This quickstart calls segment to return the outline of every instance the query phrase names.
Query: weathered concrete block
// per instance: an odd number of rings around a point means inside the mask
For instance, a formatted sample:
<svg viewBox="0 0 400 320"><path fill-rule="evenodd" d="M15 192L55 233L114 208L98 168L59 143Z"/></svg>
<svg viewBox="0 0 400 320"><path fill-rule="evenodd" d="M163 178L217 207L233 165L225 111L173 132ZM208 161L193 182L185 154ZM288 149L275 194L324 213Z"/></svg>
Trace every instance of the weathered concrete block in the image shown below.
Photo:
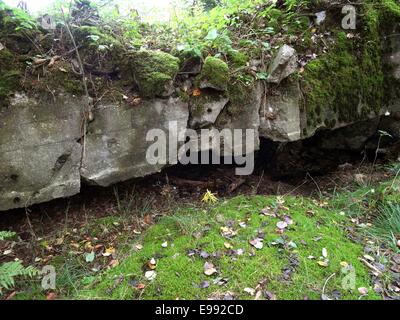
<svg viewBox="0 0 400 320"><path fill-rule="evenodd" d="M136 177L142 177L159 171L167 165L163 164L149 164L146 154L148 148L153 142L146 141L146 136L149 130L160 129L168 133L170 121L176 121L178 135L186 130L189 114L187 104L178 99L171 98L167 100L156 99L146 102L135 108L129 106L107 105L99 106L95 112L95 120L89 125L89 129L85 139L84 153L81 171L82 176L88 183L103 186L107 186Z"/></svg>
<svg viewBox="0 0 400 320"><path fill-rule="evenodd" d="M301 139L300 101L301 95L298 81L291 81L281 86L281 87L274 95L266 96L265 101L262 105L260 111L260 136L273 140L273 141L284 142L296 141Z"/></svg>
<svg viewBox="0 0 400 320"><path fill-rule="evenodd" d="M9 107L0 111L0 211L28 206L37 203L49 201L56 198L72 196L80 192L80 176L79 171L81 156L81 145L76 142L81 136L81 103L79 99L63 95L57 96L55 102L52 97L37 99L22 94L16 93Z"/></svg>

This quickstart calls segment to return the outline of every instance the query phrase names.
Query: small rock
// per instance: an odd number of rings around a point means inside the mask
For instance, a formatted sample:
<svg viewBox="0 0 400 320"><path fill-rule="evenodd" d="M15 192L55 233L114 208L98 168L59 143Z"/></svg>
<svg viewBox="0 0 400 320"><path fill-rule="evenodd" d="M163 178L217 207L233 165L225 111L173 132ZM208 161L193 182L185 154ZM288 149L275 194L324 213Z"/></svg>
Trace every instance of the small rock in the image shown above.
<svg viewBox="0 0 400 320"><path fill-rule="evenodd" d="M270 66L268 71L269 75L267 79L268 82L278 84L283 80L295 72L297 68L297 63L298 57L295 49L285 44L279 50L275 56Z"/></svg>

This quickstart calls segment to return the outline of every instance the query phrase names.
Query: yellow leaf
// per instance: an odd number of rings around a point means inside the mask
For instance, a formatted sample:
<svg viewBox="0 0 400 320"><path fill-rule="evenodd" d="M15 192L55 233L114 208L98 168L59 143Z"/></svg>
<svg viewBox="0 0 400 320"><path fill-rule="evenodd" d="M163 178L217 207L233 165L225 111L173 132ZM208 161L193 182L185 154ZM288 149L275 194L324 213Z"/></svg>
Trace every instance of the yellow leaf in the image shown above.
<svg viewBox="0 0 400 320"><path fill-rule="evenodd" d="M328 267L329 265L330 264L326 261L318 261L318 265L322 267Z"/></svg>
<svg viewBox="0 0 400 320"><path fill-rule="evenodd" d="M115 249L112 247L109 248L108 247L102 255L105 257L111 256L111 255L115 253Z"/></svg>
<svg viewBox="0 0 400 320"><path fill-rule="evenodd" d="M213 193L207 189L207 191L204 195L202 199L202 202L209 203L216 203L218 200L214 193Z"/></svg>
<svg viewBox="0 0 400 320"><path fill-rule="evenodd" d="M224 244L225 248L230 249L234 248L233 247L230 243L226 242Z"/></svg>

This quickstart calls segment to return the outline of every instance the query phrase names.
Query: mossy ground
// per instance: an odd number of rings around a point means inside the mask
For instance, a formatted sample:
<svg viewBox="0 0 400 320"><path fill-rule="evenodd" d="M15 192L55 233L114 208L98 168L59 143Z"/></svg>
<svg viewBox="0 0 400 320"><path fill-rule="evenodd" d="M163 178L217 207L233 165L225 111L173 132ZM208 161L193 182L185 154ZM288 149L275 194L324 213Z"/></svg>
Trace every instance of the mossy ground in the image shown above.
<svg viewBox="0 0 400 320"><path fill-rule="evenodd" d="M373 184L365 183L347 183L330 191L326 188L312 197L300 196L262 196L242 195L228 199L221 198L216 205L201 204L196 199L174 200L168 196L155 199L147 190L140 194L136 190L115 191L117 198L114 205L108 208L102 204L98 207L84 206L81 211L66 213L54 218L60 226L50 233L41 222L34 223L35 232L40 238L33 243L36 255L44 259L37 266L52 265L57 269L56 290L42 291L40 278L18 280L13 299L45 299L49 292L61 299L193 299L222 298L225 294L233 295L235 299L255 299L244 288L253 288L261 291L260 299L270 298L283 299L321 299L323 294L325 298L360 299L358 288L365 287L369 293L361 299L379 299L383 297L374 290L377 283L390 291L390 284L395 283L396 275L390 273L391 257L400 251L393 237L400 239L400 207L395 205L400 202L399 163L390 166L379 168ZM367 254L385 269L381 277L375 279L361 260ZM342 281L347 277L342 268L345 263L355 267L355 284L353 289L342 289ZM157 262L155 281L145 279L146 264L151 258L155 258ZM282 234L277 231L277 222L290 218L294 221ZM210 276L204 275L204 262L212 262L218 272ZM263 238L264 247L258 251L248 242L258 237ZM274 213L277 207L278 217L264 216L260 211L269 206L267 213ZM329 264L322 267L318 262L324 261L323 252L325 247ZM95 251L94 261L85 261L87 255ZM237 232L229 239L223 236L224 232ZM111 255L104 255L110 248L114 251ZM4 298L12 292L5 292ZM386 216L379 214L385 210ZM382 225L382 217L386 217Z"/></svg>
<svg viewBox="0 0 400 320"><path fill-rule="evenodd" d="M130 299L134 298L149 299L204 299L230 292L238 299L254 299L243 289L254 288L260 283L265 283L263 289L276 295L276 299L320 299L324 285L329 276L335 274L326 284L324 293L329 295L337 289L340 293L342 299L358 299L360 295L356 288L363 287L372 288L368 271L358 259L363 253L362 246L349 240L342 228L349 221L337 211L321 207L321 203L304 198L286 197L284 206L289 209L279 212L283 215L290 215L294 222L282 235L278 234L276 224L281 219L260 215L261 210L267 206L274 208L277 204L277 198L260 196L248 197L240 196L223 202L212 208L190 208L182 209L173 216L164 218L148 230L142 240L143 250L132 253L117 267L106 273L91 287L80 292L77 297L83 299ZM345 276L341 271L343 262L350 264L356 269L356 282L354 290L343 290L340 285ZM144 278L144 266L153 257L157 260L156 279L150 282ZM265 234L264 248L256 250L248 242L261 234ZM204 273L203 266L206 261L213 263L219 272L209 278ZM221 228L228 227L236 231L237 235L228 240L221 235ZM329 264L326 268L318 265L324 247L328 251ZM285 280L284 271L288 268L294 268L290 278ZM134 288L139 282L147 285L143 291ZM197 252L206 252L211 256L204 260ZM379 299L377 295L371 290L368 299ZM243 249L244 255L236 255L233 250ZM203 281L209 282L210 286L206 288L200 288ZM168 241L168 247L162 248L161 243ZM226 278L223 285L214 284ZM233 247L227 249L227 243ZM299 262L293 264L293 259Z"/></svg>

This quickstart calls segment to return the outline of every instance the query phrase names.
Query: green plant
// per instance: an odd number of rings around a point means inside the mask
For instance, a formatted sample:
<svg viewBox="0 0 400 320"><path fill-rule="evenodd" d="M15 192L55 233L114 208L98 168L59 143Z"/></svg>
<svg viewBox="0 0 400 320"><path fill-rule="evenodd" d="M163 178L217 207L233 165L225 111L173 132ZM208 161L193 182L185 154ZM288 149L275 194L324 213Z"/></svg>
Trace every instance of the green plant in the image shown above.
<svg viewBox="0 0 400 320"><path fill-rule="evenodd" d="M20 261L14 261L10 262L4 263L0 266L0 293L2 289L8 289L12 288L15 284L15 278L21 276L32 277L38 274L38 270L32 266L24 267Z"/></svg>
<svg viewBox="0 0 400 320"><path fill-rule="evenodd" d="M379 210L378 216L374 222L374 226L371 231L372 235L381 240L385 242L395 250L398 250L397 244L397 240L400 236L400 204L396 203L389 203L389 202L382 205Z"/></svg>
<svg viewBox="0 0 400 320"><path fill-rule="evenodd" d="M0 231L0 241L2 241L6 239L14 237L16 234L15 232L7 231Z"/></svg>
<svg viewBox="0 0 400 320"><path fill-rule="evenodd" d="M20 261L10 261L12 262L7 262L0 265L0 295L3 289L8 289L12 288L15 284L15 278L21 276L32 277L38 274L38 270L32 266L24 267ZM14 232L6 231L0 231L0 240L4 240L12 237L16 234Z"/></svg>

